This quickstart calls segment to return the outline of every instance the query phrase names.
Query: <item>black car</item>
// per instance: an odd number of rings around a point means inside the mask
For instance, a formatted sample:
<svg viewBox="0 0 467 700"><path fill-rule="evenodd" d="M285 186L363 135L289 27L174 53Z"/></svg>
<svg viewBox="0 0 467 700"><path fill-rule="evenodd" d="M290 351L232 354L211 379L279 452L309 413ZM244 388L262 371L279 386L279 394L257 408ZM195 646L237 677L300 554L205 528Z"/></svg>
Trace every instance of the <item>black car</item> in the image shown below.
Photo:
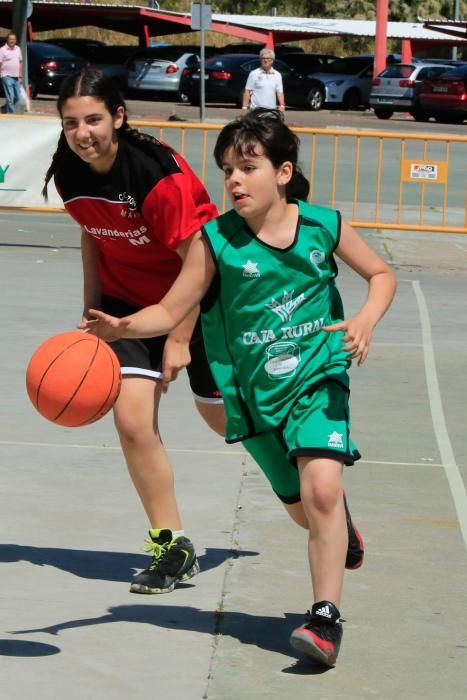
<svg viewBox="0 0 467 700"><path fill-rule="evenodd" d="M49 43L59 46L72 52L92 67L98 69L105 75L113 79L124 96L128 88L128 71L125 64L129 57L136 51L138 47L134 45L107 45L103 42L94 40L59 38L51 40Z"/></svg>
<svg viewBox="0 0 467 700"><path fill-rule="evenodd" d="M340 57L331 54L309 53L290 53L283 56L282 60L299 74L306 76L322 70Z"/></svg>
<svg viewBox="0 0 467 700"><path fill-rule="evenodd" d="M233 103L241 107L246 82L250 71L259 67L261 63L257 54L220 54L210 59L205 62L205 102L222 103ZM316 83L306 77L302 76L281 60L275 60L273 67L282 74L286 106L313 109L313 100L315 99ZM200 104L200 66L194 66L183 71L179 90L186 95L190 103L196 105Z"/></svg>
<svg viewBox="0 0 467 700"><path fill-rule="evenodd" d="M86 56L86 52L94 48L105 47L106 43L102 41L93 39L73 37L58 37L49 39L43 42L60 46L79 56Z"/></svg>
<svg viewBox="0 0 467 700"><path fill-rule="evenodd" d="M229 54L234 53L249 53L258 54L264 48L266 48L264 44L254 43L248 43L231 43L217 50L221 53ZM283 55L290 54L303 53L304 49L299 46L288 44L276 44L273 49L276 57L282 57Z"/></svg>
<svg viewBox="0 0 467 700"><path fill-rule="evenodd" d="M31 42L27 44L27 59L28 79L30 90L30 96L34 98L40 93L51 94L57 94L64 79L73 74L80 71L86 64L86 62L64 48L52 44L41 42Z"/></svg>

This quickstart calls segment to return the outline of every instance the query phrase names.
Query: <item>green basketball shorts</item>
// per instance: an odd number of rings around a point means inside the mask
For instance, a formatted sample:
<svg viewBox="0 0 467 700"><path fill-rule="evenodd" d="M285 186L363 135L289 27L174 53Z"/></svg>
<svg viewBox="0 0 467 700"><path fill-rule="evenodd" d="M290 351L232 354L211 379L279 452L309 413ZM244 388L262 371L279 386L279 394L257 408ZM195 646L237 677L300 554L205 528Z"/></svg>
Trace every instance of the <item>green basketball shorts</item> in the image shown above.
<svg viewBox="0 0 467 700"><path fill-rule="evenodd" d="M297 457L326 458L335 460L350 466L361 456L350 438L350 419L348 402L349 394L347 387L334 380L324 380L300 397L293 406L284 423L272 432L259 435L243 441L243 445L265 474L277 496L285 503L300 502L300 488L299 475L296 463Z"/></svg>

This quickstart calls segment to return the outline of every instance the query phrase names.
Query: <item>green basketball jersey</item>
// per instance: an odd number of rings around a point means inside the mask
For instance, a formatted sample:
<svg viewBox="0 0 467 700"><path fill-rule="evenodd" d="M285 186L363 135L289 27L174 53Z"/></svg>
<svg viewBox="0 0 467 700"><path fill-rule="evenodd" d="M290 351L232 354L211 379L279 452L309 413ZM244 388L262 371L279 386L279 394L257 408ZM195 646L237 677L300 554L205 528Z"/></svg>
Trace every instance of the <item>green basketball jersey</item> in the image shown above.
<svg viewBox="0 0 467 700"><path fill-rule="evenodd" d="M334 282L338 270L333 255L340 237L340 215L337 211L298 201L299 217L294 243L286 249L278 249L257 239L240 216L233 209L205 225L203 235L211 251L218 273L202 307L203 334L212 371L223 397L227 414L227 442L233 442L278 427L298 397L319 381L331 376L348 386L347 370L350 364L342 347L342 333L326 333L321 327L344 319L342 302Z"/></svg>

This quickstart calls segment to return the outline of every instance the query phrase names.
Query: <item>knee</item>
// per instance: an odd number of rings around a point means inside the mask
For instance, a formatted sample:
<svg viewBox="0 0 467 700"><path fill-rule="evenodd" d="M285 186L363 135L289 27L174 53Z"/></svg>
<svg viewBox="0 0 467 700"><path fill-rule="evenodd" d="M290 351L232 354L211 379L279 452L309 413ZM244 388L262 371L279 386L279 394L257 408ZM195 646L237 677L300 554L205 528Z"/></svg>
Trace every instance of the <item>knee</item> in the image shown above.
<svg viewBox="0 0 467 700"><path fill-rule="evenodd" d="M329 482L327 483L315 483L302 494L302 499L307 510L311 511L313 514L325 516L331 514L343 497L342 486L338 483Z"/></svg>
<svg viewBox="0 0 467 700"><path fill-rule="evenodd" d="M134 445L149 440L160 439L157 429L152 425L147 425L136 416L129 413L120 413L114 412L114 423L121 442L127 445Z"/></svg>

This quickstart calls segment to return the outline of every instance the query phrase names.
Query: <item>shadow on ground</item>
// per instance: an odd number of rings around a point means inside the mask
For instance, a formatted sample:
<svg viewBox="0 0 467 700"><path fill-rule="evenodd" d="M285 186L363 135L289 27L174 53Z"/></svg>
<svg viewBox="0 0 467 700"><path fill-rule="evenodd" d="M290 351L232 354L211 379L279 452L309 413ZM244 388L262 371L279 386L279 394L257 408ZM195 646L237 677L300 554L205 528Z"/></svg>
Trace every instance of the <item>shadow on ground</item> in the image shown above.
<svg viewBox="0 0 467 700"><path fill-rule="evenodd" d="M121 605L109 608L107 613L99 617L86 618L71 620L39 628L16 630L10 633L15 634L45 633L57 636L61 631L119 622L151 624L161 628L176 630L184 630L203 634L229 636L236 639L242 644L253 645L264 650L276 652L288 656L296 656L288 643L290 632L302 622L304 616L294 613L285 613L283 617L253 615L240 612L224 612L205 610L187 606L159 605L160 597L152 596L150 604Z"/></svg>
<svg viewBox="0 0 467 700"><path fill-rule="evenodd" d="M0 563L23 561L40 566L52 566L82 578L95 579L118 582L129 582L138 570L145 568L150 560L149 555L103 551L79 550L60 548L38 547L14 544L0 544ZM249 551L242 551L219 548L207 548L204 554L198 557L202 573L217 567L230 559L248 556L257 556L259 552Z"/></svg>

